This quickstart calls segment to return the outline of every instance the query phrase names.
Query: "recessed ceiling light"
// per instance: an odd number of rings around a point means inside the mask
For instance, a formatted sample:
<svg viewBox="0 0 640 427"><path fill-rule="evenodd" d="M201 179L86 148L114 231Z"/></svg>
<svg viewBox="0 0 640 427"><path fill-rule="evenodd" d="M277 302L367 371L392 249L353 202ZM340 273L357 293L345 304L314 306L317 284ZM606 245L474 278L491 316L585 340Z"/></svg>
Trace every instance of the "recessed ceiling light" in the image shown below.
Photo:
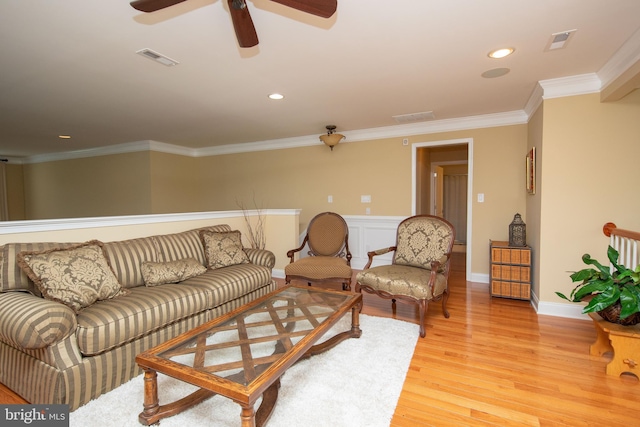
<svg viewBox="0 0 640 427"><path fill-rule="evenodd" d="M284 95L277 93L275 93L268 95L268 97L273 100L280 100L284 98Z"/></svg>
<svg viewBox="0 0 640 427"><path fill-rule="evenodd" d="M502 48L495 50L488 53L489 58L498 59L503 58L513 53L516 50L513 48Z"/></svg>
<svg viewBox="0 0 640 427"><path fill-rule="evenodd" d="M58 137L61 139L71 139L71 136L69 135L59 135Z"/></svg>

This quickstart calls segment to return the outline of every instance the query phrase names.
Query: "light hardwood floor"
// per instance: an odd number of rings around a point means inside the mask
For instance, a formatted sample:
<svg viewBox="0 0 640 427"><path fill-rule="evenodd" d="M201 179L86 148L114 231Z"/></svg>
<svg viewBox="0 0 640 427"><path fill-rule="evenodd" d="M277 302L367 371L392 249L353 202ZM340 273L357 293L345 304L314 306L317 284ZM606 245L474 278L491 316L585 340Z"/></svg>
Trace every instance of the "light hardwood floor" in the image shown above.
<svg viewBox="0 0 640 427"><path fill-rule="evenodd" d="M443 318L440 303L430 304L427 316L427 336L418 341L397 407L391 423L391 427L437 426L640 426L640 385L635 377L627 375L617 378L605 375L605 367L610 356L597 357L589 355L589 346L596 337L591 321L538 316L528 302L489 297L488 285L465 282L465 253L455 253L450 281L449 319ZM390 302L364 293L364 314L396 318L417 323L417 312L413 306L398 303L396 314L392 313ZM20 399L0 386L0 403L20 403Z"/></svg>

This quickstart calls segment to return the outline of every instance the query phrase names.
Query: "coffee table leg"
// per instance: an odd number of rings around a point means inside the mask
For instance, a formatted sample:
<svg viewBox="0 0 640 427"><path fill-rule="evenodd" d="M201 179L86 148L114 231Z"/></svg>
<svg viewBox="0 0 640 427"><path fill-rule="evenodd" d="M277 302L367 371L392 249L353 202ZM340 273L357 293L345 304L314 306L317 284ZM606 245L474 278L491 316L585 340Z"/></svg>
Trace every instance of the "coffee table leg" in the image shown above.
<svg viewBox="0 0 640 427"><path fill-rule="evenodd" d="M359 326L359 316L362 304L353 307L352 310L352 327L351 329L352 337L358 338L361 336L362 332Z"/></svg>
<svg viewBox="0 0 640 427"><path fill-rule="evenodd" d="M242 407L241 416L241 426L244 427L256 427L255 416L255 411L253 407L253 405L249 406L244 406Z"/></svg>
<svg viewBox="0 0 640 427"><path fill-rule="evenodd" d="M261 427L265 425L271 415L278 397L278 394L280 386L280 379L278 378L263 394L261 403L257 411L255 416L256 422L256 427Z"/></svg>
<svg viewBox="0 0 640 427"><path fill-rule="evenodd" d="M157 420L152 420L159 411L159 406L157 382L157 374L155 370L143 368L144 370L144 398L143 411L139 416L139 423L146 425L150 425Z"/></svg>

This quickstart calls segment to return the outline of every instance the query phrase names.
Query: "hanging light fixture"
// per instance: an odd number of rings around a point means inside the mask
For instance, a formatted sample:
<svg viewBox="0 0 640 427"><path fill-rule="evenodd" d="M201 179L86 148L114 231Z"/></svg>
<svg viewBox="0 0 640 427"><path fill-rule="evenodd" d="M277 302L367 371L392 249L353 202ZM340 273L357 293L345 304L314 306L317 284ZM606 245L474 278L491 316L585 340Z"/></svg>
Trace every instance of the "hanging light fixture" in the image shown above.
<svg viewBox="0 0 640 427"><path fill-rule="evenodd" d="M334 133L336 126L334 125L327 125L326 127L327 131L327 135L322 135L319 137L321 141L331 148L333 151L333 147L338 144L341 140L345 138L343 134Z"/></svg>

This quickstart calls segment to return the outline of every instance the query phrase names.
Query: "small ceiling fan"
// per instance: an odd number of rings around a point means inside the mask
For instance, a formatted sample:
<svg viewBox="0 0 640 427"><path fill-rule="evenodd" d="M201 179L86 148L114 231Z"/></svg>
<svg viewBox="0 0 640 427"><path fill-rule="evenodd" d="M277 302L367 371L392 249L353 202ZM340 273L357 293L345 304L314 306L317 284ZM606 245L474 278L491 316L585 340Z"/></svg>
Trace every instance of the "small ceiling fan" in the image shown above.
<svg viewBox="0 0 640 427"><path fill-rule="evenodd" d="M245 48L252 47L258 44L258 37L245 0L227 0L232 20L240 47ZM304 12L325 18L328 18L334 14L337 8L337 0L271 0L273 1ZM134 9L144 12L152 12L169 7L187 0L135 0L130 3Z"/></svg>

